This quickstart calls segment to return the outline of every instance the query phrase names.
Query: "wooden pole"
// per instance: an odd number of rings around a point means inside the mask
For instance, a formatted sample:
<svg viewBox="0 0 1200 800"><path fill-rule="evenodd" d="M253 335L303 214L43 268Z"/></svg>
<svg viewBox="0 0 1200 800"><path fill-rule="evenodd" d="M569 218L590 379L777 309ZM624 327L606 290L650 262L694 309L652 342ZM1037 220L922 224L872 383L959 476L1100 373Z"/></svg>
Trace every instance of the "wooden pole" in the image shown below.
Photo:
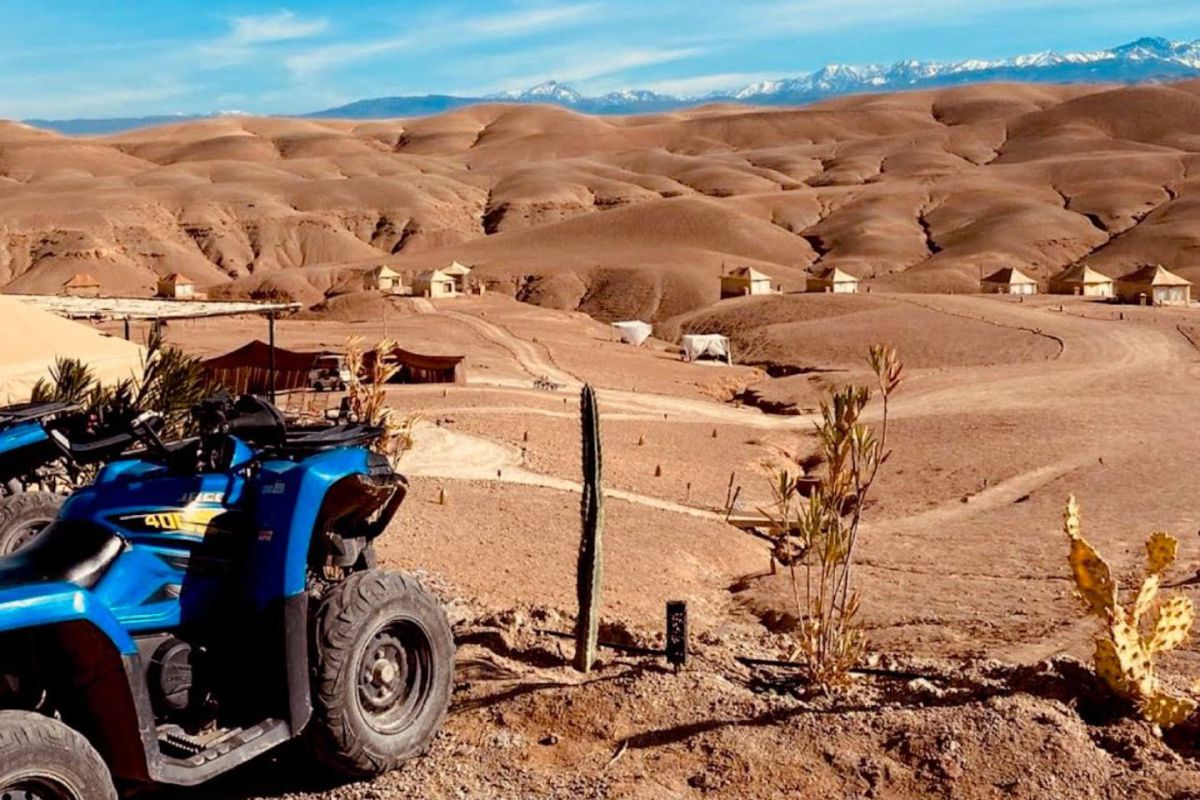
<svg viewBox="0 0 1200 800"><path fill-rule="evenodd" d="M275 337L275 315L273 311L268 314L269 342L269 398L271 403L274 404L276 400L276 370Z"/></svg>

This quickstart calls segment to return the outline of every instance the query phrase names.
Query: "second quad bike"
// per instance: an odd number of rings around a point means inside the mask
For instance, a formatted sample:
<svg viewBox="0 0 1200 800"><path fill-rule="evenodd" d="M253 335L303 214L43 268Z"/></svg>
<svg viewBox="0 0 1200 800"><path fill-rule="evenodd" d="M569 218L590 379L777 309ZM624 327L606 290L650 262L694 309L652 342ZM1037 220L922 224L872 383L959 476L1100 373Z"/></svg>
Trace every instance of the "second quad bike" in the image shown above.
<svg viewBox="0 0 1200 800"><path fill-rule="evenodd" d="M50 433L55 427L73 430L82 424L82 414L76 405L59 402L37 402L0 407L0 555L14 552L26 544L54 519L68 492L79 484L82 470L57 443Z"/></svg>
<svg viewBox="0 0 1200 800"><path fill-rule="evenodd" d="M147 415L136 418L123 446L137 448L103 467L94 483L72 494L55 521L19 552L0 558L0 796L54 800L111 800L119 787L201 784L289 740L300 738L316 762L344 777L368 777L394 767L425 750L445 717L452 685L454 642L440 602L409 576L375 568L373 544L405 498L406 480L368 446L382 431L359 423L289 431L276 409L254 398L206 400L195 411L200 437L164 444Z"/></svg>

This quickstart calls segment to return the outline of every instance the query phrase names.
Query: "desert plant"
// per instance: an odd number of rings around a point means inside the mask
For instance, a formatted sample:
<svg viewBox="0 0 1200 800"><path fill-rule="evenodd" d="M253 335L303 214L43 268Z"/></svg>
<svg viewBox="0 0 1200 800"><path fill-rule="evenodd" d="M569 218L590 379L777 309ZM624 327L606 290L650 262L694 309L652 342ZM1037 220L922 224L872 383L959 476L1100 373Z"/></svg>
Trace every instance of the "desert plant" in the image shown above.
<svg viewBox="0 0 1200 800"><path fill-rule="evenodd" d="M848 386L835 390L821 405L821 421L815 426L821 457L811 461L825 465L817 480L782 469L773 469L773 505L765 511L774 535L773 557L789 570L793 598L798 618L796 655L801 658L810 681L825 689L845 683L853 666L859 662L865 650L865 637L857 619L859 596L851 581L854 553L865 502L881 467L891 455L887 447L890 398L902 381L903 368L894 349L881 345L871 347L868 359L882 403L882 418L878 432L860 419L871 398L873 389L863 386Z"/></svg>
<svg viewBox="0 0 1200 800"><path fill-rule="evenodd" d="M351 376L347 386L346 409L351 417L363 423L378 426L383 429L383 434L373 445L374 449L394 461L412 446L412 431L418 420L417 416L401 417L387 405L386 385L400 369L391 357L396 345L394 341L382 340L377 343L368 357L362 346L362 337L351 337L345 349L346 366Z"/></svg>
<svg viewBox="0 0 1200 800"><path fill-rule="evenodd" d="M59 356L50 370L49 379L43 378L39 379L32 388L31 402L53 402L82 403L96 387L96 380L90 367L77 359Z"/></svg>
<svg viewBox="0 0 1200 800"><path fill-rule="evenodd" d="M99 384L89 366L77 358L59 357L50 371L50 379L40 379L32 390L31 399L38 402L53 401L79 403L94 417L102 419L107 415L129 411L156 411L164 416L164 436L175 437L185 434L190 423L190 409L201 399L216 388L210 384L197 358L167 344L160 331L156 328L151 331L141 365L141 374L107 386Z"/></svg>
<svg viewBox="0 0 1200 800"><path fill-rule="evenodd" d="M1094 660L1097 674L1116 694L1131 702L1145 719L1163 727L1178 724L1194 714L1198 704L1194 698L1170 693L1162 688L1155 673L1155 660L1158 655L1182 644L1188 636L1194 619L1194 609L1191 599L1178 593L1162 600L1157 597L1164 573L1175 560L1178 544L1175 538L1163 532L1153 532L1145 543L1146 559L1139 588L1126 605L1121 603L1117 585L1109 565L1082 535L1079 507L1073 495L1068 498L1063 517L1064 529L1070 544L1068 559L1079 595L1089 612L1101 620L1103 627L1095 642Z"/></svg>

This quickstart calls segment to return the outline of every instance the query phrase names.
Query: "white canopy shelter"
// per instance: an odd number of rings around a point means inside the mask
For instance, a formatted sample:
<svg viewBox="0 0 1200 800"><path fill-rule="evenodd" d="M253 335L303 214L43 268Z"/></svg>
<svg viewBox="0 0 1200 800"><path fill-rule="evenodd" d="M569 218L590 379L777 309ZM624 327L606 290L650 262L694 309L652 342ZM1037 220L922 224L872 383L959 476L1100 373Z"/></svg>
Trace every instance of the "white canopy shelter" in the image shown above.
<svg viewBox="0 0 1200 800"><path fill-rule="evenodd" d="M612 323L612 328L617 336L623 343L640 346L651 336L653 328L651 324L637 320Z"/></svg>
<svg viewBox="0 0 1200 800"><path fill-rule="evenodd" d="M133 343L106 335L86 325L65 319L8 296L0 295L0 403L26 402L34 384L41 378L48 378L57 357L70 357L82 361L102 383L111 383L140 374L143 349Z"/></svg>
<svg viewBox="0 0 1200 800"><path fill-rule="evenodd" d="M717 334L693 334L682 336L682 354L685 361L695 361L701 358L709 358L731 363L731 349L729 339L725 336Z"/></svg>

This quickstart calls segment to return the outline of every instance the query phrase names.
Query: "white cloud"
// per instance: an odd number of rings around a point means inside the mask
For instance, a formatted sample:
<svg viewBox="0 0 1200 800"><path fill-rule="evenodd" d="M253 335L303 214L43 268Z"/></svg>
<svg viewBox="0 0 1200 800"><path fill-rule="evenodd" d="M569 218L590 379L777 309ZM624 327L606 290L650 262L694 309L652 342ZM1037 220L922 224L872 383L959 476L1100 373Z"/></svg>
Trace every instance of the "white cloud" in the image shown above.
<svg viewBox="0 0 1200 800"><path fill-rule="evenodd" d="M230 21L230 30L226 35L216 40L199 45L198 50L209 66L229 66L251 60L262 46L313 38L329 29L329 21L323 18L304 19L287 10L271 14L233 17Z"/></svg>
<svg viewBox="0 0 1200 800"><path fill-rule="evenodd" d="M290 55L284 60L289 69L298 76L304 76L344 64L365 60L387 53L433 47L445 42L466 43L508 38L565 25L582 20L603 6L599 3L584 3L567 6L534 9L480 17L473 19L420 27L412 33L372 40L331 44L316 47Z"/></svg>
<svg viewBox="0 0 1200 800"><path fill-rule="evenodd" d="M326 31L330 25L325 18L303 19L290 11L285 10L272 14L234 17L231 21L231 31L225 39L231 43L252 44L293 40L313 37Z"/></svg>

